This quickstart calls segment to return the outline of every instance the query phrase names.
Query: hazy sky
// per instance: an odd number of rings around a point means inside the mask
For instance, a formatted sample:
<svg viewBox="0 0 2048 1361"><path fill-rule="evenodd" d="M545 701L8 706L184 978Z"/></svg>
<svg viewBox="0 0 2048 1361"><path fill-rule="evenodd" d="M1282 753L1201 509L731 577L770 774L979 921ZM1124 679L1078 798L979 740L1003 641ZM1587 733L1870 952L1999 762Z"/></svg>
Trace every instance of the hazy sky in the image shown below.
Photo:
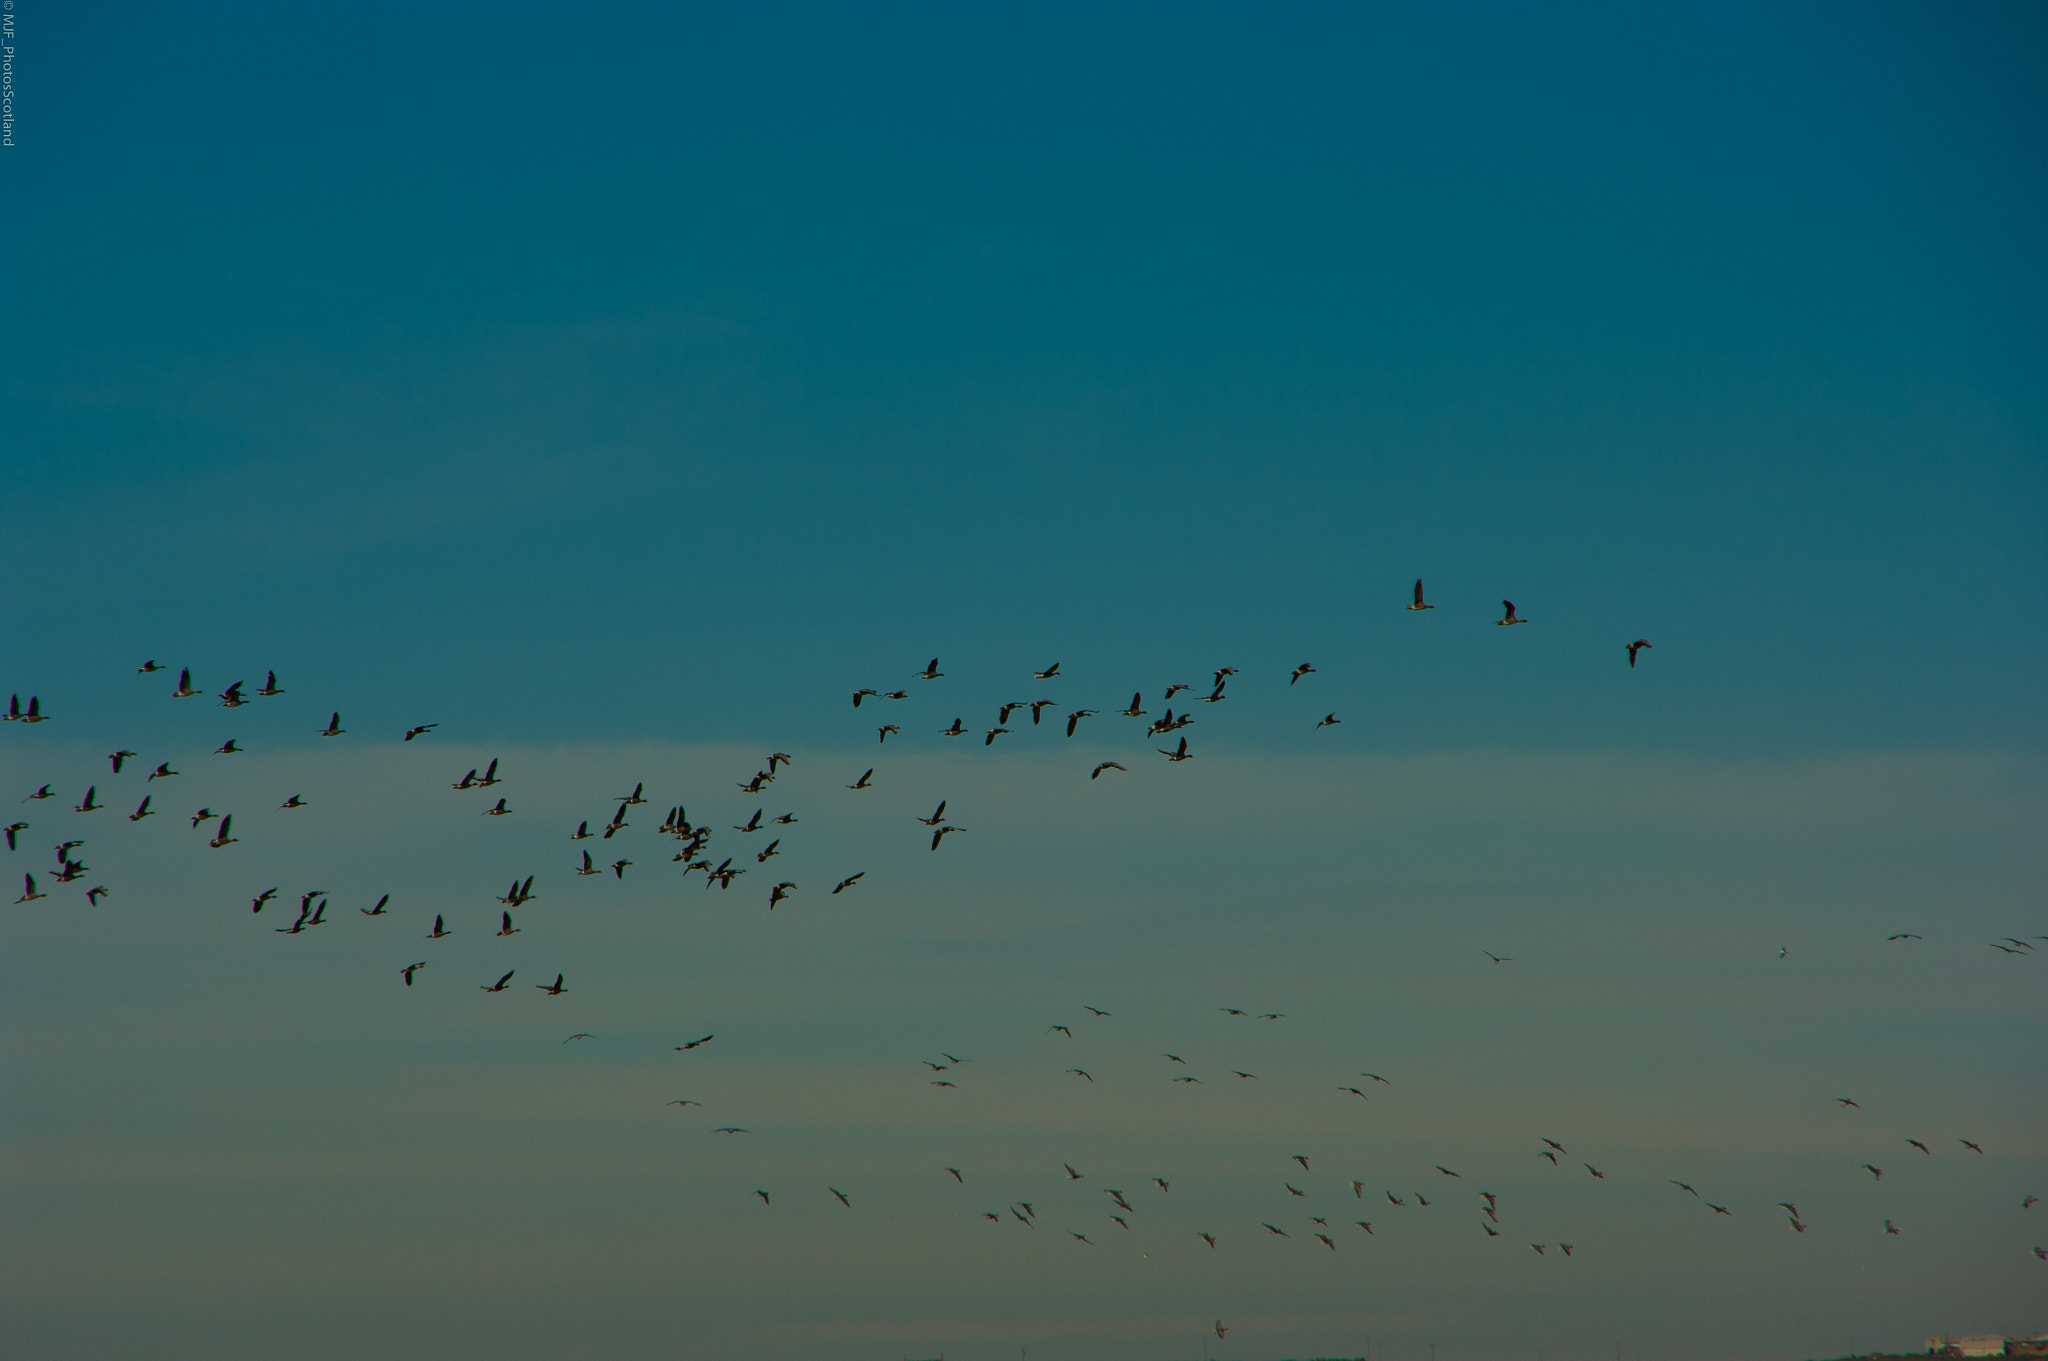
<svg viewBox="0 0 2048 1361"><path fill-rule="evenodd" d="M0 457L0 685L53 717L0 730L18 834L0 954L0 1305L9 1354L35 1358L1132 1358L1509 1357L1799 1360L1965 1332L2048 1329L2048 1120L2048 775L2043 280L2048 15L2028 5L1350 6L154 6L16 0L15 147L3 149L8 432ZM656 829L678 804L747 875L711 890ZM226 710L215 696L274 669L285 693ZM613 839L568 840L645 782ZM323 928L269 939L327 890ZM738 790L774 751L794 759L761 794ZM538 894L497 937L508 879ZM504 784L448 789L497 757ZM1146 738L1167 706L1197 722Z"/></svg>

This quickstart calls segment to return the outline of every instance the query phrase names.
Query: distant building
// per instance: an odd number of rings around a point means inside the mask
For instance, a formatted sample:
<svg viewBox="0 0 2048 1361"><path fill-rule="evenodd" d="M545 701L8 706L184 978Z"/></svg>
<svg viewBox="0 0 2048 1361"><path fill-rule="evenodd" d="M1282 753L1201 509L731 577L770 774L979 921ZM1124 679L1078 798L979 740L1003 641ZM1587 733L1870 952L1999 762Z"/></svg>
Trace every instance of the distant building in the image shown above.
<svg viewBox="0 0 2048 1361"><path fill-rule="evenodd" d="M1927 1353L1940 1357L1997 1357L2048 1356L2048 1335L2029 1337L2013 1337L1991 1334L1947 1335L1927 1338Z"/></svg>

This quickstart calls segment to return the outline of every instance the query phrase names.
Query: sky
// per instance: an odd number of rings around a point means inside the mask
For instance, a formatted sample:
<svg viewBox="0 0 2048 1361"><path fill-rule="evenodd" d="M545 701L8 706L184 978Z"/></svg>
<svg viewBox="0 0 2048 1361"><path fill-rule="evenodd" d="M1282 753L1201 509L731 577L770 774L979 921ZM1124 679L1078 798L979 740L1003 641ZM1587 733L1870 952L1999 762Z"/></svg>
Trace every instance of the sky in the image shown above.
<svg viewBox="0 0 2048 1361"><path fill-rule="evenodd" d="M0 449L0 687L51 718L0 729L0 800L17 801L0 958L0 1309L12 1354L35 1357L1223 1358L1825 1358L1957 1332L2048 1330L2048 1089L2046 644L2028 627L2048 577L2042 265L2048 16L2032 5L742 6L83 7L14 0L15 146L2 148L7 439ZM658 829L677 806L745 876L717 890ZM503 784L450 790L497 759Z"/></svg>

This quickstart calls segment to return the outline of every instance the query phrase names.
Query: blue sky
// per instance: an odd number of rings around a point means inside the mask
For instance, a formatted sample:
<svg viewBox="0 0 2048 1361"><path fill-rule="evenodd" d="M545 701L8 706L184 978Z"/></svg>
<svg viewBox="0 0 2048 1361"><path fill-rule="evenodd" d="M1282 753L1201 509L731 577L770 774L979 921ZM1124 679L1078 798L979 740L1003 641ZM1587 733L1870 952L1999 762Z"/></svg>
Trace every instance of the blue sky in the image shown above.
<svg viewBox="0 0 2048 1361"><path fill-rule="evenodd" d="M85 835L103 905L67 887L8 910L7 1311L37 1355L1197 1356L1202 1325L1237 1320L1217 1354L1817 1356L1946 1330L2041 1328L2040 964L1985 942L2040 935L2044 553L2041 141L2047 20L2024 5L89 10L20 1L18 143L3 158L10 425L0 543L7 684L58 719L0 739L31 828L8 868ZM1454 1156L1528 1207L1489 1257L1471 1208L1368 1243L1208 1259L1195 1229L1295 1212L1283 1181L1294 1153L1399 1190ZM759 799L735 793L766 751L795 761L783 876L801 885L762 911L775 865L707 896L640 808L626 878L570 876L576 823L637 782L717 827L720 856ZM1123 1239L1060 1163L1093 1158L1125 1181L1177 1184L1143 1225L1090 1264L981 1212L1031 1198ZM1227 704L1196 708L1195 761L1169 766L1124 704L1238 672ZM243 910L259 889L332 891L335 929L309 939ZM708 1134L711 1112L665 1107L676 1060L701 1058L718 1121L767 1127L750 1141ZM288 693L226 713L165 683L190 665L208 693L275 668ZM1666 1177L1717 1178L1742 1219L1669 1219ZM956 715L977 732L999 703L1054 698L995 748L939 735ZM1611 1180L1543 1181L1540 1132L1616 1165ZM444 789L469 766L502 757L513 817ZM545 896L495 940L502 882L532 872ZM497 961L572 992L478 998ZM928 852L913 816L944 797L967 831ZM921 1064L957 1043L980 1081L941 1091ZM185 823L231 806L242 842L214 852ZM1397 1086L1349 1110L1359 1069L1398 1065ZM1158 1051L1195 1049L1202 1085L1171 1087ZM1581 1239L1574 1278L1525 1245ZM1859 1186L1921 1136L1941 1151ZM1073 706L1102 713L1070 741L1052 724ZM1789 1198L1816 1217L1796 1236L1771 1216ZM394 970L449 944L407 993Z"/></svg>

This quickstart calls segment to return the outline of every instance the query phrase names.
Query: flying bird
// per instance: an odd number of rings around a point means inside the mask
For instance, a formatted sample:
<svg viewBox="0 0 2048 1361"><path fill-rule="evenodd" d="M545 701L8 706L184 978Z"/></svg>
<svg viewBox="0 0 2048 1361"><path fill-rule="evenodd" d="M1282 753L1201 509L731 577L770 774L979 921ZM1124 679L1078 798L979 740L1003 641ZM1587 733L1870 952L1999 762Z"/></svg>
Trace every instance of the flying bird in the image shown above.
<svg viewBox="0 0 2048 1361"><path fill-rule="evenodd" d="M1919 934L1902 932L1893 934L1886 937L1886 941L1893 941L1909 939L1917 940L1925 938Z"/></svg>
<svg viewBox="0 0 2048 1361"><path fill-rule="evenodd" d="M319 735L329 737L341 735L346 731L340 727L338 710L331 715L329 724Z"/></svg>
<svg viewBox="0 0 2048 1361"><path fill-rule="evenodd" d="M1425 603L1423 581L1417 578L1413 590L1413 603L1407 607L1411 611L1416 611L1432 609L1435 607Z"/></svg>
<svg viewBox="0 0 2048 1361"><path fill-rule="evenodd" d="M1528 622L1517 615L1516 608L1513 602L1504 600L1503 604L1505 611L1504 619L1496 621L1497 626L1510 626Z"/></svg>
<svg viewBox="0 0 2048 1361"><path fill-rule="evenodd" d="M874 773L874 768L869 768L855 783L846 787L851 790L857 790L869 788L871 778Z"/></svg>
<svg viewBox="0 0 2048 1361"><path fill-rule="evenodd" d="M1097 765L1091 773L1091 780L1098 778L1106 770L1112 769L1127 772L1127 768L1114 761L1107 761Z"/></svg>
<svg viewBox="0 0 2048 1361"><path fill-rule="evenodd" d="M1636 665L1638 653L1642 650L1651 648L1652 644L1648 640L1640 639L1627 644L1628 663L1632 670Z"/></svg>
<svg viewBox="0 0 2048 1361"><path fill-rule="evenodd" d="M508 971L493 985L480 989L489 992L500 992L505 991L510 978L514 976L514 971Z"/></svg>
<svg viewBox="0 0 2048 1361"><path fill-rule="evenodd" d="M1304 675L1313 674L1317 671L1312 664L1305 662L1295 668L1290 679L1290 685L1297 683Z"/></svg>
<svg viewBox="0 0 2048 1361"><path fill-rule="evenodd" d="M1067 720L1066 735L1070 738L1074 736L1079 721L1084 718L1095 715L1097 711L1085 710L1078 710L1068 715Z"/></svg>
<svg viewBox="0 0 2048 1361"><path fill-rule="evenodd" d="M405 986L410 987L414 985L414 974L419 970L425 967L427 962L423 961L407 967L401 970Z"/></svg>
<svg viewBox="0 0 2048 1361"><path fill-rule="evenodd" d="M1931 1156L1931 1150L1923 1143L1916 1139L1908 1138L1904 1141L1920 1150L1924 1154Z"/></svg>
<svg viewBox="0 0 2048 1361"><path fill-rule="evenodd" d="M420 736L427 734L439 726L437 722L413 727L407 730L404 735L403 740L409 742Z"/></svg>
<svg viewBox="0 0 2048 1361"><path fill-rule="evenodd" d="M558 972L557 978L552 985L534 985L539 989L553 996L558 996L567 990L561 973Z"/></svg>
<svg viewBox="0 0 2048 1361"><path fill-rule="evenodd" d="M227 815L222 817L218 834L208 843L210 847L218 849L234 843L238 840L231 835L232 815Z"/></svg>
<svg viewBox="0 0 2048 1361"><path fill-rule="evenodd" d="M1967 1139L1959 1139L1958 1142L1975 1152L1982 1155L1984 1151L1979 1145Z"/></svg>
<svg viewBox="0 0 2048 1361"><path fill-rule="evenodd" d="M1174 750L1158 749L1161 754L1166 756L1170 761L1177 762L1192 758L1192 754L1187 750L1188 740L1184 735L1179 741L1178 747Z"/></svg>
<svg viewBox="0 0 2048 1361"><path fill-rule="evenodd" d="M934 680L943 677L943 673L938 670L938 658L934 657L923 671L919 673L917 678L929 680Z"/></svg>
<svg viewBox="0 0 2048 1361"><path fill-rule="evenodd" d="M120 774L125 760L134 756L138 753L125 750L118 750L114 753L111 753L108 758L112 764L112 774Z"/></svg>
<svg viewBox="0 0 2048 1361"><path fill-rule="evenodd" d="M677 1051L691 1050L704 1044L715 1038L715 1034L709 1034L697 1040L675 1047Z"/></svg>
<svg viewBox="0 0 2048 1361"><path fill-rule="evenodd" d="M835 896L842 891L852 886L859 880L864 877L865 870L849 877L839 882L831 892Z"/></svg>
<svg viewBox="0 0 2048 1361"><path fill-rule="evenodd" d="M131 822L138 822L144 818L154 814L150 808L151 796L145 796L144 800L139 804L137 810L128 817Z"/></svg>
<svg viewBox="0 0 2048 1361"><path fill-rule="evenodd" d="M1319 731L1322 727L1338 725L1342 722L1333 712L1325 715L1323 719L1319 721L1316 726Z"/></svg>
<svg viewBox="0 0 2048 1361"><path fill-rule="evenodd" d="M438 939L453 934L444 928L443 916L437 914L433 931L428 934L428 939Z"/></svg>

